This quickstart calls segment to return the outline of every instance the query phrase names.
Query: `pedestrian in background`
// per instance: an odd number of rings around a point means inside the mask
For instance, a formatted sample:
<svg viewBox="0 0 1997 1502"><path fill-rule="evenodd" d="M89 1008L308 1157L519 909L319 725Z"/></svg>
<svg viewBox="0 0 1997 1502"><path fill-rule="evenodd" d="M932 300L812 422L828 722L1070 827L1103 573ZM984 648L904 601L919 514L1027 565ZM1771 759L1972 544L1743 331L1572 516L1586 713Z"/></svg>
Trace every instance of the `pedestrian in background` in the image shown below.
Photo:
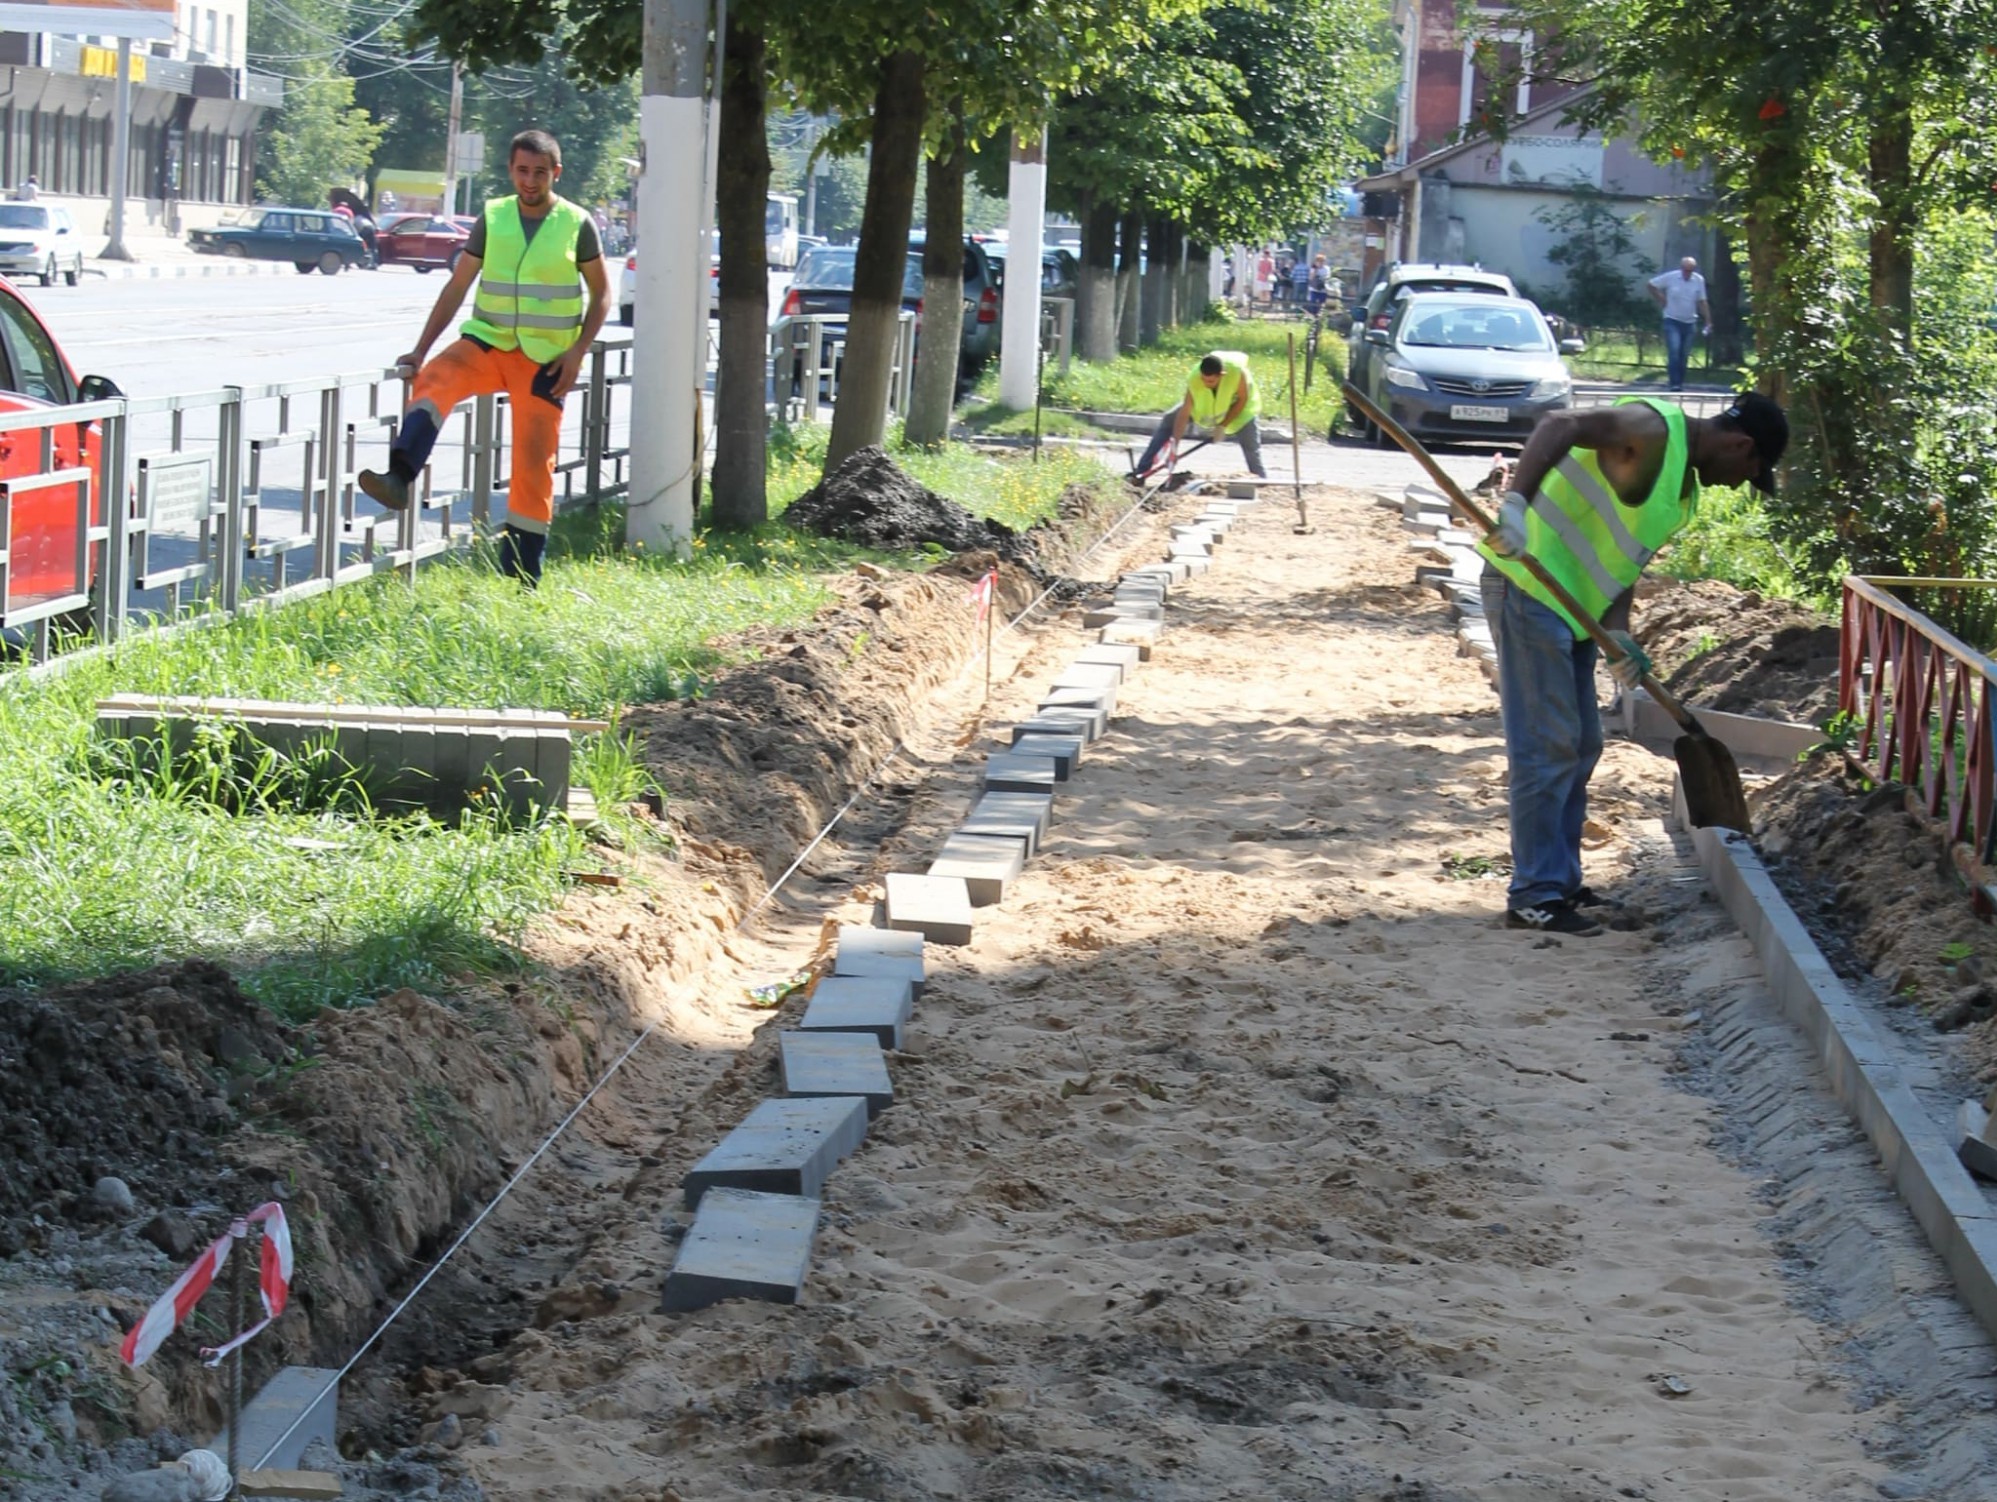
<svg viewBox="0 0 1997 1502"><path fill-rule="evenodd" d="M1275 271L1275 261L1269 249L1265 247L1259 252L1255 267L1254 299L1266 304L1271 300Z"/></svg>
<svg viewBox="0 0 1997 1502"><path fill-rule="evenodd" d="M500 572L536 586L553 517L553 485L563 403L608 313L608 284L597 226L585 210L553 192L562 170L559 143L547 132L532 129L513 138L508 171L516 194L487 202L413 348L396 362L415 377L407 408L393 443L387 472L363 470L357 480L364 493L388 509L402 510L451 410L464 399L504 391L510 396L513 423L512 470L498 552ZM475 278L479 281L471 318L460 328L461 337L426 364L429 349L458 311Z"/></svg>
<svg viewBox="0 0 1997 1502"><path fill-rule="evenodd" d="M1308 310L1314 315L1321 311L1329 296L1330 276L1326 255L1319 253L1311 261L1308 276Z"/></svg>
<svg viewBox="0 0 1997 1502"><path fill-rule="evenodd" d="M18 187L15 193L15 198L20 201L33 201L38 199L38 177L31 172Z"/></svg>
<svg viewBox="0 0 1997 1502"><path fill-rule="evenodd" d="M1662 310L1662 327L1667 359L1667 380L1670 391L1682 391L1695 332L1701 330L1710 337L1712 329L1705 278L1699 273L1695 257L1683 257L1677 271L1665 271L1648 282L1649 293Z"/></svg>

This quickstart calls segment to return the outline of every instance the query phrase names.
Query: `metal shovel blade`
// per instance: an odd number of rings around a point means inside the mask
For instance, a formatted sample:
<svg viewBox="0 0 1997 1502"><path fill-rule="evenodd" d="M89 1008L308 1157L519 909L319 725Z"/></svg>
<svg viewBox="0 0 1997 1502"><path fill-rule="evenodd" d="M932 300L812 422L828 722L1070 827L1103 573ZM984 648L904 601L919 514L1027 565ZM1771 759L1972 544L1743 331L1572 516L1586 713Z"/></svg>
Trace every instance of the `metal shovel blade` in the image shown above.
<svg viewBox="0 0 1997 1502"><path fill-rule="evenodd" d="M1701 730L1676 737L1674 752L1691 824L1695 827L1718 827L1751 834L1751 821L1739 768L1728 746Z"/></svg>

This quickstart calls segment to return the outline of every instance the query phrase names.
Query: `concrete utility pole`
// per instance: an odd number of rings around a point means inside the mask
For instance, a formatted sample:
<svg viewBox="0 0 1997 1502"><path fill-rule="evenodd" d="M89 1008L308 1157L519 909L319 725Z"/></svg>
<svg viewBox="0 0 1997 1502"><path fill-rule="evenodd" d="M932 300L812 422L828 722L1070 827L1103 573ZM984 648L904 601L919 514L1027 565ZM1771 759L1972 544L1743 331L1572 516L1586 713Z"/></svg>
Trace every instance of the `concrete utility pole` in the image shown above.
<svg viewBox="0 0 1997 1502"><path fill-rule="evenodd" d="M113 122L111 192L107 242L100 259L131 262L134 258L124 243L124 215L129 186L130 128L132 101L131 65L131 37L119 37L117 41L117 70Z"/></svg>
<svg viewBox="0 0 1997 1502"><path fill-rule="evenodd" d="M463 93L463 64L454 60L452 66L452 79L448 110L446 161L439 213L447 217L457 214L456 199L458 171L458 143L462 117Z"/></svg>
<svg viewBox="0 0 1997 1502"><path fill-rule="evenodd" d="M813 156L819 133L816 120L807 123L805 139L805 169L806 185L803 212L803 234L816 236L815 224L817 189L818 165Z"/></svg>
<svg viewBox="0 0 1997 1502"><path fill-rule="evenodd" d="M703 241L709 24L705 0L645 0L642 31L641 166L637 189L638 261L632 378L631 465L625 542L657 552L685 554L692 535L699 460L696 441L705 337L708 258Z"/></svg>
<svg viewBox="0 0 1997 1502"><path fill-rule="evenodd" d="M1028 410L1036 405L1042 300L1041 275L1046 182L1044 134L1030 142L1023 133L1015 132L1009 165L1008 268L1002 310L999 392L1000 403L1015 410Z"/></svg>

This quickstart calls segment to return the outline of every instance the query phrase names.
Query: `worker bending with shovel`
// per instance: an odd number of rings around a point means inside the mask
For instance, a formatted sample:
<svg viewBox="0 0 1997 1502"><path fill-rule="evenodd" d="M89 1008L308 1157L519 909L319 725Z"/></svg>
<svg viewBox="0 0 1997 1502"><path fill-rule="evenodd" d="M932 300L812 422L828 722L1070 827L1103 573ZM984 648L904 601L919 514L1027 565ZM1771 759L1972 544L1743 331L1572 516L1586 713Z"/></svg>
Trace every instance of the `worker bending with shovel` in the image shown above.
<svg viewBox="0 0 1997 1502"><path fill-rule="evenodd" d="M553 516L553 490L563 404L608 313L608 285L597 228L587 212L553 191L563 172L559 143L545 131L529 130L513 138L508 168L515 195L490 201L455 262L414 346L396 365L415 380L384 471L363 470L357 477L360 490L387 509L404 510L451 410L470 397L505 392L510 397L513 446L506 521L496 542L499 570L531 587L538 584ZM472 317L461 326L459 338L430 360L428 352L455 316L477 279Z"/></svg>
<svg viewBox="0 0 1997 1502"><path fill-rule="evenodd" d="M1587 632L1519 560L1528 553L1606 628L1625 655L1609 667L1622 689L1632 691L1652 665L1628 630L1634 585L1651 558L1694 517L1701 485L1729 487L1749 482L1768 495L1789 434L1781 406L1749 391L1713 419L1688 418L1676 402L1628 397L1614 406L1552 413L1536 426L1509 477L1494 531L1478 546L1486 561L1480 589L1496 649L1509 778L1512 873L1506 926L1583 936L1602 932L1594 913L1616 905L1584 885L1580 856L1588 783L1604 746L1594 676L1599 650Z"/></svg>
<svg viewBox="0 0 1997 1502"><path fill-rule="evenodd" d="M1259 413L1259 399L1246 354L1233 351L1215 351L1203 357L1190 377L1183 401L1161 417L1131 477L1141 483L1149 479L1168 443L1175 457L1190 425L1205 430L1207 443L1227 436L1239 443L1251 474L1266 478L1256 420Z"/></svg>

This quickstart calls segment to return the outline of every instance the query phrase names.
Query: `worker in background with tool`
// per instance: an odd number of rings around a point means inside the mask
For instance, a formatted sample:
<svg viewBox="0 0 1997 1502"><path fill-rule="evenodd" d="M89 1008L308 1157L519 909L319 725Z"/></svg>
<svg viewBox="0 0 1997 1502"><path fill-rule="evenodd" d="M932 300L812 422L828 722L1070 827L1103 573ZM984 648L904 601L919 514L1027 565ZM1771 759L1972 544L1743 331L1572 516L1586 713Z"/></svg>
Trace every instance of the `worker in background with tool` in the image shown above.
<svg viewBox="0 0 1997 1502"><path fill-rule="evenodd" d="M505 391L511 402L513 437L507 519L497 541L500 572L537 586L553 514L553 489L562 407L608 311L608 284L597 227L586 211L553 192L562 172L559 143L548 133L532 129L513 138L508 167L515 196L491 200L463 248L413 350L396 363L416 379L384 473L364 469L357 478L362 491L388 509L403 510L451 410L465 399ZM426 365L428 351L457 312L475 277L479 279L472 317L461 326L461 337Z"/></svg>
<svg viewBox="0 0 1997 1502"><path fill-rule="evenodd" d="M1694 517L1701 485L1732 486L1750 482L1769 495L1788 436L1786 416L1774 400L1746 391L1715 419L1687 418L1678 404L1655 398L1627 398L1613 406L1551 413L1537 425L1509 476L1494 532L1478 546L1486 561L1481 593L1496 648L1507 758L1513 870L1505 922L1510 927L1586 936L1602 931L1591 911L1615 906L1583 884L1580 854L1588 782L1603 747L1594 671L1599 651L1592 639L1517 559L1528 552L1605 626L1626 655L1609 669L1623 690L1631 691L1652 665L1628 630L1634 585L1649 560Z"/></svg>
<svg viewBox="0 0 1997 1502"><path fill-rule="evenodd" d="M1190 377L1182 403L1161 417L1131 477L1141 483L1150 477L1161 451L1169 445L1175 455L1190 425L1206 430L1209 442L1229 436L1239 443L1251 474L1266 478L1256 420L1259 413L1259 398L1246 355L1235 351L1215 351L1203 357Z"/></svg>

